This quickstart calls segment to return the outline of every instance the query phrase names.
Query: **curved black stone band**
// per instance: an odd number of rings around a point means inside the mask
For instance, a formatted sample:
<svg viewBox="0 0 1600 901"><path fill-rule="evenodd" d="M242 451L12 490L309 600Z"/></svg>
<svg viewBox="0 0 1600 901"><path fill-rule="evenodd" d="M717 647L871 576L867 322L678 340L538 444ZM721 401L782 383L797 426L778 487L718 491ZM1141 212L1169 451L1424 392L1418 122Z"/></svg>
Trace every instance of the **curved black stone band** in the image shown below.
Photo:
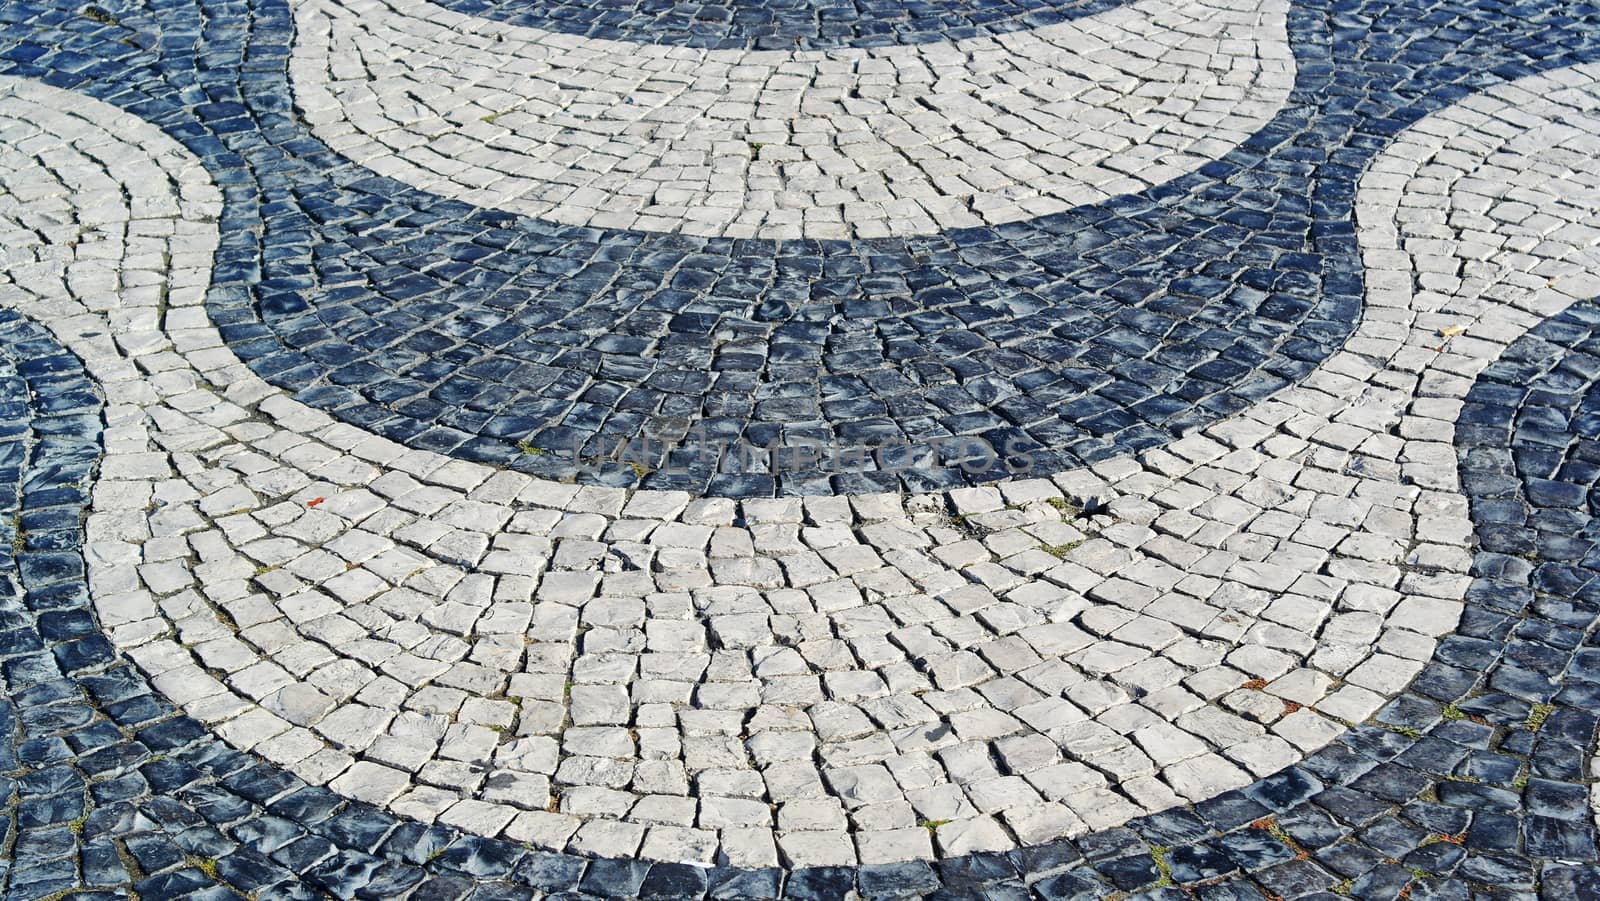
<svg viewBox="0 0 1600 901"><path fill-rule="evenodd" d="M1301 73L1291 106L1235 153L1191 176L1141 194L1024 223L906 240L776 243L578 229L464 209L351 169L255 95L197 110L228 147L275 177L231 186L210 310L233 349L264 377L346 420L405 444L553 478L734 496L928 490L1055 472L1160 445L1248 406L1309 374L1347 335L1360 310L1361 277L1350 212L1360 169L1407 122L1481 85L1598 53L1594 21L1541 14L1505 22L1494 7L1463 4L1446 16L1406 0L1362 4L1361 33L1314 5L1294 9L1289 22ZM251 25L252 55L264 63L282 50L276 3L263 3ZM776 459L739 449L802 446ZM816 448L838 448L842 459L809 460ZM879 448L863 471L853 468L864 448Z"/></svg>
<svg viewBox="0 0 1600 901"><path fill-rule="evenodd" d="M374 177L306 144L257 146L244 108L226 108L239 123L222 138L241 154L275 157L290 148L304 159L283 167L293 203L268 186L260 209L243 184L230 193L209 312L234 351L265 379L354 424L402 443L551 478L732 496L936 490L1024 474L1044 475L1162 444L1248 406L1305 377L1343 341L1360 312L1361 276L1349 213L1355 174L1380 141L1367 122L1297 105L1223 162L1151 191L1027 222L907 239L772 242L588 229L468 209ZM1320 63L1328 44L1312 13L1296 13L1304 102L1335 75ZM1298 143L1310 137L1359 149L1309 157Z"/></svg>
<svg viewBox="0 0 1600 901"><path fill-rule="evenodd" d="M463 14L489 18L510 24L593 38L711 49L792 50L826 50L943 42L1010 33L1056 24L1116 8L1130 0L713 0L689 2L682 0L437 0L439 5Z"/></svg>
<svg viewBox="0 0 1600 901"><path fill-rule="evenodd" d="M37 326L0 312L0 499L17 539L0 552L0 719L13 733L0 747L8 831L15 831L7 897L35 898L78 889L78 897L221 898L499 899L846 899L1067 899L1140 892L1157 899L1365 898L1486 899L1485 887L1567 901L1600 893L1600 873L1585 768L1593 749L1600 695L1599 523L1590 496L1600 478L1600 304L1590 303L1555 318L1509 349L1473 389L1458 434L1472 513L1484 543L1461 632L1445 640L1426 671L1370 725L1358 727L1304 762L1245 789L1069 842L927 863L794 870L743 870L558 855L399 819L304 782L248 754L232 750L157 694L99 633L84 584L81 523L98 451L100 401L79 365Z"/></svg>

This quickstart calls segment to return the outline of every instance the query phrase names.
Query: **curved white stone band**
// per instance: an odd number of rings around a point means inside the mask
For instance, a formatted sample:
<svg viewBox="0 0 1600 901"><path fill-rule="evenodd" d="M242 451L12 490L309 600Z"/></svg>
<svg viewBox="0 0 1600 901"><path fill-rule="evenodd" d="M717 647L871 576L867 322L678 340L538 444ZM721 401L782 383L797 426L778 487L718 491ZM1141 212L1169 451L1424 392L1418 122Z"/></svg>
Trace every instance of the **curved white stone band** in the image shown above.
<svg viewBox="0 0 1600 901"><path fill-rule="evenodd" d="M30 83L0 80L0 301L44 322L85 362L108 396L106 451L87 529L91 590L105 629L166 694L225 738L335 790L413 816L578 852L751 865L874 862L1008 847L1114 825L1142 812L1208 797L1297 760L1398 693L1457 622L1472 532L1455 477L1452 424L1474 375L1525 329L1575 299L1599 295L1600 67L1538 75L1421 120L1373 163L1358 201L1370 292L1356 336L1305 384L1167 449L1056 478L936 495L729 501L548 483L400 447L305 408L253 376L224 346L202 310L219 199L202 168L169 138L105 105ZM1110 499L1105 514L1063 518L1062 494Z"/></svg>
<svg viewBox="0 0 1600 901"><path fill-rule="evenodd" d="M358 164L440 196L565 223L711 236L840 238L919 234L1027 219L1163 183L1222 156L1270 120L1287 99L1295 69L1286 34L1287 0L1145 0L1072 22L989 38L864 50L789 52L705 50L590 39L455 14L421 0L297 0L292 78L296 103L318 137Z"/></svg>

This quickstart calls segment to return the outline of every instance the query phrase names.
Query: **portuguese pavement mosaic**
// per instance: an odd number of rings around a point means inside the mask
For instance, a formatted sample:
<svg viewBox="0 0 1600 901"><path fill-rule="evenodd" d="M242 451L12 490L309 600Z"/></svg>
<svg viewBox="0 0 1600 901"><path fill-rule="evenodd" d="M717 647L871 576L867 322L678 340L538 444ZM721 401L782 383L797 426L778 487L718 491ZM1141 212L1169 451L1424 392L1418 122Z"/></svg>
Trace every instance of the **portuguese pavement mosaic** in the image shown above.
<svg viewBox="0 0 1600 901"><path fill-rule="evenodd" d="M156 0L86 4L6 0L0 7L0 883L6 898L497 899L1600 899L1600 750L1600 5L1552 0L760 0Z"/></svg>

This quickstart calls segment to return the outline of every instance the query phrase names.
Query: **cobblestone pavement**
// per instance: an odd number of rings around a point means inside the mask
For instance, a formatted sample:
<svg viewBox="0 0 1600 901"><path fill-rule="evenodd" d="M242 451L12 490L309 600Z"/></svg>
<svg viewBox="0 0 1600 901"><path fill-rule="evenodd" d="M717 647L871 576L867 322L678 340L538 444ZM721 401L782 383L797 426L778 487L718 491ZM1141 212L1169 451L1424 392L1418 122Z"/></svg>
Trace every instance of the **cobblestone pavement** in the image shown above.
<svg viewBox="0 0 1600 901"><path fill-rule="evenodd" d="M453 15L419 2L302 4L297 8L294 80L297 103L328 147L371 170L443 196L572 224L746 238L875 237L1007 223L1062 211L1170 181L1226 153L1264 126L1283 105L1293 80L1282 2L1237 0L1213 6L1146 0L1084 19L1009 36L875 51L686 53L666 47L591 40Z"/></svg>
<svg viewBox="0 0 1600 901"><path fill-rule="evenodd" d="M0 503L0 716L6 897L271 898L1600 898L1596 500L1600 417L1600 9L1589 5L1224 3L610 6L173 0L148 5L0 6ZM688 447L695 433L789 452L721 458ZM718 195L766 217L703 227ZM1023 187L1056 204L991 205ZM850 446L785 465L826 439Z"/></svg>
<svg viewBox="0 0 1600 901"><path fill-rule="evenodd" d="M931 43L1024 31L1055 24L1115 8L1124 0L1056 0L1046 3L1005 2L980 5L941 0L927 0L918 4L801 2L783 3L734 2L674 5L658 4L531 3L526 0L447 0L439 5L465 14L582 36L711 49L810 50L883 47L899 44Z"/></svg>

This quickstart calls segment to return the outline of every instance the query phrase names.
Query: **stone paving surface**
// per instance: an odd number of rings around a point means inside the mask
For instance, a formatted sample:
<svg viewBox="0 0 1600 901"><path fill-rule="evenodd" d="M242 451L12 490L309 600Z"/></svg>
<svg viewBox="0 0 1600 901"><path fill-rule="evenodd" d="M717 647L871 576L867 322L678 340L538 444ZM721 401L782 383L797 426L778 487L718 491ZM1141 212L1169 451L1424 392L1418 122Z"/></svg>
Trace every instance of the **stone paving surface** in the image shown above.
<svg viewBox="0 0 1600 901"><path fill-rule="evenodd" d="M919 234L1037 218L1170 181L1221 156L1264 126L1286 101L1294 74L1285 34L1285 3L1229 0L1214 5L1145 0L1076 21L1008 36L875 51L801 52L687 51L614 41L576 40L562 34L451 15L424 1L298 4L293 78L296 100L318 138L355 163L418 188L468 202L569 224L742 238L840 238Z"/></svg>
<svg viewBox="0 0 1600 901"><path fill-rule="evenodd" d="M1115 8L1124 0L1053 0L1046 2L924 0L915 4L817 0L758 2L747 0L713 3L676 4L623 1L579 4L562 0L446 0L438 5L468 15L581 36L708 49L819 50L942 42L957 39L1020 32L1060 23Z"/></svg>
<svg viewBox="0 0 1600 901"><path fill-rule="evenodd" d="M1241 148L1194 174L1149 191L993 229L957 230L917 239L771 243L565 226L442 205L317 151L290 122L262 132L235 124L251 108L209 107L232 153L299 161L259 185L269 204L230 211L222 281L207 303L230 345L265 378L345 420L402 443L551 478L735 496L830 494L947 488L1002 479L1019 456L1043 475L1153 447L1254 404L1306 376L1346 338L1361 305L1360 259L1350 220L1358 172L1394 131L1504 65L1506 78L1526 73L1499 58L1511 37L1468 33L1420 43L1396 64L1392 50L1412 10L1377 17L1391 32L1336 68L1326 63L1340 47L1314 10L1290 8L1289 33L1300 61L1295 101ZM1561 39L1527 38L1536 52L1578 54L1594 39L1577 22L1554 22ZM373 238L398 220L422 229L395 254ZM1308 144L1343 148L1326 159L1303 149ZM312 262L302 255L306 241L321 248ZM270 120L281 95L258 111Z"/></svg>
<svg viewBox="0 0 1600 901"><path fill-rule="evenodd" d="M436 380L433 416L474 409L451 376L506 382L495 341L519 353L538 319L481 317L505 306L499 272L568 273L568 247L655 248L630 264L676 271L670 335L721 329L717 287L677 279L762 258L817 286L831 278L770 241L690 248L693 236L573 229L434 199L335 158L289 110L290 10L280 3L159 9L6 7L0 90L0 393L8 555L1 570L7 896L453 898L1588 897L1600 894L1593 767L1598 684L1591 532L1600 284L1600 80L1595 9L1419 12L1379 33L1341 18L1333 36L1308 6L1290 9L1298 87L1271 126L1176 184L988 234L1037 244L1037 262L1111 246L1073 304L1155 277L1199 295L1259 293L1209 337L1252 348L1264 319L1297 367L1238 360L1230 402L1208 404L1110 356L1057 357L1143 385L1130 401L1192 406L1186 426L1035 461L1025 472L949 469L955 481L833 482L834 494L742 478L635 489L589 469L549 479L535 428L512 460L422 429L377 428L418 412L409 387L352 415L336 385L396 383L363 374L334 328L356 314L390 318L363 340L367 358ZM1277 251L1257 261L1320 277L1269 289L1207 255L1222 233L1176 245L1145 240L1203 218ZM512 304L570 310L569 334L636 358L598 294L524 282ZM860 305L895 291L843 270L808 322L882 321ZM1348 316L1309 346L1272 289L1319 299L1349 294ZM954 285L1045 291L998 257L934 263ZM631 409L596 386L668 382L579 354L563 363L600 376L579 405ZM678 395L702 401L716 384L681 374L747 372L723 353L672 358ZM1014 306L968 352L975 362L1004 356L1001 326L1045 327ZM504 337L433 344L427 324L455 315ZM1316 116L1352 138L1312 165ZM957 371L975 403L999 408L982 371ZM888 244L797 245L876 261ZM965 254L987 234L961 229L929 238ZM1234 215L1274 203L1304 210L1289 221ZM1042 384L1019 377L1017 397L1051 404ZM1364 63L1328 68L1363 33ZM460 284L459 307L430 296L439 279ZM896 395L938 403L935 388L908 382ZM419 7L368 14L404 29ZM1495 72L1430 61L1498 57ZM1300 166L1307 172L1266 188L1257 176ZM958 317L948 336L983 334L982 321ZM1112 241L1073 245L1071 221ZM802 412L776 407L770 420L810 427ZM1382 34L1411 37L1396 63ZM517 389L531 402L560 379Z"/></svg>

